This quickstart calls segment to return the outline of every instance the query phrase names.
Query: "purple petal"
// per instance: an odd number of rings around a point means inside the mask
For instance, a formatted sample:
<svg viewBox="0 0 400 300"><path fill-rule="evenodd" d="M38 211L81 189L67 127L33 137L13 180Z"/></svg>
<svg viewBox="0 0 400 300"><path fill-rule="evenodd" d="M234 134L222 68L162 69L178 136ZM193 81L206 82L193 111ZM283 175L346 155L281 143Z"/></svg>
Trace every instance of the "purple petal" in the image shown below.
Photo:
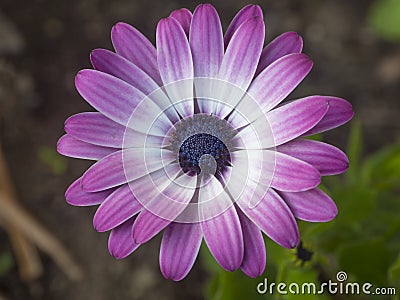
<svg viewBox="0 0 400 300"><path fill-rule="evenodd" d="M105 147L94 145L78 140L74 138L68 134L66 134L59 139L57 145L57 150L60 154L71 157L92 160L99 160L108 155L118 150L114 148Z"/></svg>
<svg viewBox="0 0 400 300"><path fill-rule="evenodd" d="M87 112L74 115L68 118L65 123L65 131L72 136L78 139L92 144L109 147L122 148L124 135L125 133L126 127L119 124L106 117L100 113L96 112Z"/></svg>
<svg viewBox="0 0 400 300"><path fill-rule="evenodd" d="M146 73L138 67L119 55L107 50L101 49L97 49L91 52L91 60L94 67L98 70L107 73L120 79L128 83L148 97L166 113L172 122L178 121L179 117L174 109L164 110L170 106L171 102L155 81Z"/></svg>
<svg viewBox="0 0 400 300"><path fill-rule="evenodd" d="M190 30L190 45L193 58L194 72L194 77L203 77L216 78L224 55L223 38L221 23L217 12L213 6L209 4L204 4L198 6L194 12L193 18Z"/></svg>
<svg viewBox="0 0 400 300"><path fill-rule="evenodd" d="M180 24L173 18L170 17L159 21L157 28L156 42L157 46L157 57L160 74L169 96L178 111L183 117L193 115L194 109L192 98L193 96L193 74L194 74L192 57L188 40ZM190 101L181 101L185 99L190 99Z"/></svg>
<svg viewBox="0 0 400 300"><path fill-rule="evenodd" d="M320 173L323 176L339 174L345 172L348 168L348 159L345 153L339 149L329 144L311 140L301 140L297 139L281 145L277 147L278 151L306 162L314 166Z"/></svg>
<svg viewBox="0 0 400 300"><path fill-rule="evenodd" d="M111 75L95 70L82 70L77 75L75 79L75 84L78 91L85 100L96 109L112 120L122 125L126 125L132 113L141 100L146 97L142 92L125 82Z"/></svg>
<svg viewBox="0 0 400 300"><path fill-rule="evenodd" d="M313 63L305 54L291 54L281 58L270 65L259 75L256 78L252 83L247 93L259 104L262 111L267 112L273 108L289 95L306 76L311 70Z"/></svg>
<svg viewBox="0 0 400 300"><path fill-rule="evenodd" d="M104 232L114 228L121 224L132 217L136 214L141 210L142 206L139 202L134 196L131 190L129 185L125 184L117 189L109 196L105 200L99 207L96 212L93 220L93 224L95 228L98 232Z"/></svg>
<svg viewBox="0 0 400 300"><path fill-rule="evenodd" d="M225 34L224 39L225 49L228 45L232 37L237 30L240 26L241 25L249 19L256 17L260 18L261 20L263 17L263 13L261 9L258 5L254 5L250 4L241 9L236 15L230 24Z"/></svg>
<svg viewBox="0 0 400 300"><path fill-rule="evenodd" d="M273 41L272 41L263 49L257 69L255 77L260 73L269 65L273 62L286 55L294 53L301 53L303 45L303 41L300 35L295 32L286 32L275 38Z"/></svg>
<svg viewBox="0 0 400 300"><path fill-rule="evenodd" d="M244 252L244 246L242 230L239 218L235 208L232 204L227 210L212 218L201 222L201 226L203 231L205 241L210 251L216 260L225 270L230 271L238 269L242 264ZM213 189L213 185L206 185L200 189L199 201L200 203L205 202L210 199L203 199L203 194L210 194L206 190L209 186ZM217 196L215 206L219 205L219 202L226 202L230 199L225 191L224 191ZM200 210L203 208L200 204Z"/></svg>
<svg viewBox="0 0 400 300"><path fill-rule="evenodd" d="M236 202L249 219L257 225L268 236L274 241L280 245L287 248L293 248L299 243L299 233L297 224L291 211L287 205L273 189L269 189L268 192L263 199L259 202L257 206L253 208L249 208L247 199L241 200Z"/></svg>
<svg viewBox="0 0 400 300"><path fill-rule="evenodd" d="M88 206L97 205L103 202L114 190L114 189L107 190L99 192L90 193L83 191L81 184L81 178L79 178L72 183L66 191L65 196L67 203L76 206Z"/></svg>
<svg viewBox="0 0 400 300"><path fill-rule="evenodd" d="M82 177L82 185L84 190L90 192L100 191L117 186L141 177L151 172L162 168L161 160L162 150L151 148L146 149L138 148L131 148L115 152L99 161L89 168ZM166 161L165 163L169 163L171 161Z"/></svg>
<svg viewBox="0 0 400 300"><path fill-rule="evenodd" d="M243 23L236 31L231 40L227 48L220 67L218 78L224 82L228 82L230 85L221 86L216 98L221 99L234 108L240 100L252 81L262 49L264 41L264 33L265 29L263 20L259 18L252 18ZM232 109L225 104L219 104L214 114L221 116L228 114ZM238 88L232 88L232 85L236 86Z"/></svg>
<svg viewBox="0 0 400 300"><path fill-rule="evenodd" d="M347 122L352 119L354 113L352 109L352 105L347 101L343 99L334 97L325 96L329 104L329 108L327 112L317 125L305 133L304 136L312 135L332 129L337 127Z"/></svg>
<svg viewBox="0 0 400 300"><path fill-rule="evenodd" d="M245 114L241 109L240 113L235 110L228 119L229 123L238 131L236 147L238 149L262 149L273 148L275 145L275 141L270 123L266 116L259 109L258 105L251 101L248 106L244 106L249 114ZM238 105L243 107L244 103L243 101ZM242 119L241 115L246 116Z"/></svg>
<svg viewBox="0 0 400 300"><path fill-rule="evenodd" d="M102 49L97 49L92 51L90 57L93 67L99 71L107 73L116 77L130 84L141 91L143 93L147 95L159 88L159 85L145 72L140 68L123 57L115 53L108 50Z"/></svg>
<svg viewBox="0 0 400 300"><path fill-rule="evenodd" d="M125 173L122 151L118 151L104 158L93 165L86 171L82 177L82 186L85 191L90 192L101 191L110 188L118 186L127 182L127 179Z"/></svg>
<svg viewBox="0 0 400 300"><path fill-rule="evenodd" d="M296 218L307 221L312 222L326 222L331 220L335 218L338 211L336 206L332 199L326 194L319 189L307 190L309 191L295 193L285 192L280 192L281 196L288 205L292 211Z"/></svg>
<svg viewBox="0 0 400 300"><path fill-rule="evenodd" d="M275 170L271 184L271 188L272 187L280 191L284 191L293 192L303 191L314 188L319 185L321 179L320 174L316 168L309 164L303 161L287 155L282 153L276 152L275 157L276 161Z"/></svg>
<svg viewBox="0 0 400 300"><path fill-rule="evenodd" d="M123 57L124 57L140 68L156 81L155 82L161 86L162 84L157 65L157 60L156 49L146 37L135 28L125 23L119 22L112 29L111 36L113 45L117 53Z"/></svg>
<svg viewBox="0 0 400 300"><path fill-rule="evenodd" d="M164 184L158 184L158 182L148 183L149 186L154 190L158 191L155 196L149 195L149 199L144 199L147 195L136 190L134 184L132 187L135 192L135 194L145 207L145 210L138 217L133 228L133 238L139 243L144 243L150 239L163 229L180 215L184 211L188 204L192 199L194 194L197 181L195 177L184 175L176 178L166 174L164 176Z"/></svg>
<svg viewBox="0 0 400 300"><path fill-rule="evenodd" d="M264 32L265 34L264 22L258 18L252 18L243 23L236 31L232 38L223 58L219 73L219 78L227 81L245 90L246 90L252 79L255 72L264 41Z"/></svg>
<svg viewBox="0 0 400 300"><path fill-rule="evenodd" d="M263 149L251 149L247 150L243 150L233 151L231 154L232 164L233 166L232 171L228 185L233 184L233 189L238 190L234 192L230 191L235 198L239 197L243 187L249 179L250 179L264 186L269 186L273 177L275 176L276 170L276 153L277 152Z"/></svg>
<svg viewBox="0 0 400 300"><path fill-rule="evenodd" d="M202 233L200 223L189 224L181 223L171 223L165 230L161 244L160 253L160 265L161 271L164 277L176 281L182 280L190 271L195 261L198 254L202 239Z"/></svg>
<svg viewBox="0 0 400 300"><path fill-rule="evenodd" d="M254 278L260 276L264 271L266 263L266 253L264 241L262 234L259 228L249 219L246 216L240 209L237 210L240 221L242 227L244 243L244 254L243 261L241 267L242 271L248 276Z"/></svg>
<svg viewBox="0 0 400 300"><path fill-rule="evenodd" d="M117 148L138 147L159 147L162 145L163 137L142 134L119 124L106 117L100 113L96 112L84 112L72 116L67 119L65 123L65 130L67 133L75 138L88 143L101 146Z"/></svg>
<svg viewBox="0 0 400 300"><path fill-rule="evenodd" d="M147 208L152 201L159 196L164 189L169 185L174 182L175 178L181 173L181 169L179 164L165 164L164 167L159 169L144 176L129 182L131 189L134 193L135 197L141 202L143 206ZM180 191L178 186L176 190ZM157 209L155 208L155 209L157 213Z"/></svg>
<svg viewBox="0 0 400 300"><path fill-rule="evenodd" d="M110 254L117 259L121 259L126 257L139 247L140 245L135 243L133 239L131 234L134 218L132 218L127 221L112 230L108 242L108 246Z"/></svg>
<svg viewBox="0 0 400 300"><path fill-rule="evenodd" d="M267 113L267 118L271 126L276 146L280 145L293 139L303 134L312 128L321 120L328 110L329 108L328 100L322 96L310 96L289 103L279 107Z"/></svg>
<svg viewBox="0 0 400 300"><path fill-rule="evenodd" d="M143 210L136 219L132 229L133 238L136 243L142 244L148 241L156 235L171 223L171 221L159 217L153 214L147 210Z"/></svg>
<svg viewBox="0 0 400 300"><path fill-rule="evenodd" d="M182 27L186 35L189 36L189 32L191 24L192 16L192 15L191 11L185 8L181 8L183 9L176 10L171 13L170 16L171 17L177 20Z"/></svg>
<svg viewBox="0 0 400 300"><path fill-rule="evenodd" d="M213 6L209 4L198 5L194 13L191 26L189 38L193 60L194 70L194 76L198 78L217 78L217 77L224 53L223 38L223 34L220 20L217 12ZM208 114L212 113L213 109L213 102L205 97L204 98L197 95L197 101L200 112ZM214 81L208 80L197 80L195 82L195 88L201 91L202 95L207 91L212 95L212 86Z"/></svg>
<svg viewBox="0 0 400 300"><path fill-rule="evenodd" d="M145 97L147 96L137 89L124 81L108 74L95 70L82 70L77 75L75 79L75 84L77 89L84 99L96 109L110 119L124 126L132 126L134 130L142 125L141 130L145 126L145 133L164 137L166 133L172 125L171 120L163 113L163 109ZM134 113L136 120L128 124ZM150 130L148 122L153 125ZM137 125L139 117L141 122ZM139 110L141 114L138 116ZM143 121L147 119L147 123Z"/></svg>

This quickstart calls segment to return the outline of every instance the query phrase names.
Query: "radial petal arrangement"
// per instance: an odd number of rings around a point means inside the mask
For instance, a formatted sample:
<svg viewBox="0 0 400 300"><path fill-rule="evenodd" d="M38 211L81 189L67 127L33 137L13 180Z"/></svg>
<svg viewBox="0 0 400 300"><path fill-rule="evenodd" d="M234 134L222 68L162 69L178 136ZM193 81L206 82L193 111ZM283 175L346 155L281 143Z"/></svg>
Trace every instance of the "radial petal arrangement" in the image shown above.
<svg viewBox="0 0 400 300"><path fill-rule="evenodd" d="M289 101L284 101L312 69L312 61L302 52L303 40L296 32L285 32L264 46L265 26L261 7L250 4L237 13L224 35L218 13L211 4L201 4L192 12L184 8L173 12L157 24L156 47L138 30L125 23L117 23L112 30L112 41L115 52L98 48L89 55L94 69L81 70L74 80L79 94L97 111L78 113L65 121L66 134L58 140L57 149L62 155L96 161L82 176L72 183L65 195L68 203L77 206L99 205L92 222L98 232L110 231L108 246L111 256L122 259L163 231L159 258L161 273L167 278L176 281L184 279L193 266L203 241L219 264L227 271L239 269L253 278L263 273L267 263L263 234L284 247L293 248L299 243L299 231L296 219L314 222L325 222L334 219L338 211L334 201L318 188L322 177L346 172L349 163L345 153L331 145L306 138L311 135L329 130L348 122L353 116L352 106L346 100L330 96L315 95Z"/></svg>

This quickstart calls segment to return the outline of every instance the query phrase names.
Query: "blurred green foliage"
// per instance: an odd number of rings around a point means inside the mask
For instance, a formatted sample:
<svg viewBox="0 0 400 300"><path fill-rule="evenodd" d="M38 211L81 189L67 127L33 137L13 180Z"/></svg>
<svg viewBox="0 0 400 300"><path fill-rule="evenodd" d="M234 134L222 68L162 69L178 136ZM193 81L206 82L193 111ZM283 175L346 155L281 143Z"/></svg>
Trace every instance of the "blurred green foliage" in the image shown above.
<svg viewBox="0 0 400 300"><path fill-rule="evenodd" d="M360 124L354 121L347 148L350 164L348 172L342 175L324 178L322 187L335 201L339 210L338 216L333 221L325 223L311 223L299 221L299 226L303 248L313 252L311 260L303 262L297 257L296 249L285 249L266 238L267 256L267 268L263 275L256 279L248 278L240 271L229 273L219 267L207 250L202 250L203 260L212 277L207 287L206 296L207 300L256 299L332 299L338 296L331 295L326 292L322 295L301 295L269 293L262 295L257 292L257 285L267 278L268 282L300 283L305 282L315 283L318 288L322 282L330 280L336 283L336 276L339 271L345 271L348 276L347 282L369 283L373 285L371 291L376 287L395 287L398 296L400 289L400 141L384 148L377 152L363 159L362 150L362 136ZM341 299L365 299L366 295L341 295ZM394 296L375 296L374 299L399 299Z"/></svg>
<svg viewBox="0 0 400 300"><path fill-rule="evenodd" d="M13 258L11 253L9 252L4 252L0 253L0 277L2 277L4 276L13 268L14 264Z"/></svg>
<svg viewBox="0 0 400 300"><path fill-rule="evenodd" d="M379 34L383 37L390 40L400 40L400 0L375 0L372 5L370 10L369 17L369 23L375 30Z"/></svg>
<svg viewBox="0 0 400 300"><path fill-rule="evenodd" d="M54 175L64 175L67 170L67 164L66 159L59 154L56 150L50 147L44 146L43 146L39 148L37 153L39 160L49 167L50 169Z"/></svg>

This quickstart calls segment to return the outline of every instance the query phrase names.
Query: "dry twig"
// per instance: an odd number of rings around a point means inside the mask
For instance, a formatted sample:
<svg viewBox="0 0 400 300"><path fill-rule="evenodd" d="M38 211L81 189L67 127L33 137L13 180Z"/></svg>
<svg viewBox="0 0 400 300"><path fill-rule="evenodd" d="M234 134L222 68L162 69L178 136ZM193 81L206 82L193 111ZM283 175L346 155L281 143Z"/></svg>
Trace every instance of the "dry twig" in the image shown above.
<svg viewBox="0 0 400 300"><path fill-rule="evenodd" d="M15 240L15 232L18 232L19 238L23 240L28 239L39 248L50 256L66 274L71 280L80 280L83 275L81 268L76 264L68 252L57 239L30 214L17 203L13 191L3 156L0 150L0 219L4 221L7 226L7 230L11 227L15 231L9 231ZM41 265L38 265L38 258L36 253L36 256L24 256L24 260L26 259L29 266L25 265L24 268L29 269L30 275L34 274L34 272L41 272ZM25 255L34 247L25 241L22 245L18 244L17 251L17 256L19 251Z"/></svg>

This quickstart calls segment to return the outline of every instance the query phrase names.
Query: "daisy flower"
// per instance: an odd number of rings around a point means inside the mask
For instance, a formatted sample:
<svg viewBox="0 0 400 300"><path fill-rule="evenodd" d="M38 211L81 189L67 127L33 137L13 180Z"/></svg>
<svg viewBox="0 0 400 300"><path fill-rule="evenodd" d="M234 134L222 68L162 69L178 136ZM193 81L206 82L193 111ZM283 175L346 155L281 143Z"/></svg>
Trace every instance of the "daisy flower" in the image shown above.
<svg viewBox="0 0 400 300"><path fill-rule="evenodd" d="M352 106L345 100L329 96L311 96L281 103L311 71L312 61L302 52L302 38L294 32L285 32L264 47L265 26L261 9L256 5L247 5L234 18L224 35L218 13L211 4L197 6L193 13L186 9L176 10L157 24L156 47L136 29L125 23L118 23L113 27L111 36L115 52L103 49L95 49L90 56L94 69L81 70L74 80L79 94L97 111L78 113L65 121L65 134L58 142L58 150L62 155L97 161L69 187L66 193L67 203L78 206L99 205L93 220L94 227L100 232L111 231L108 244L111 255L123 259L163 230L160 252L160 269L165 277L176 281L184 278L192 268L203 240L216 260L225 270L232 271L240 268L247 276L257 277L265 270L266 256L263 234L284 247L293 248L300 242L296 219L314 222L330 221L338 214L335 203L317 187L324 176L342 173L348 168L348 159L342 151L328 144L311 140L305 137L340 126L353 118Z"/></svg>

